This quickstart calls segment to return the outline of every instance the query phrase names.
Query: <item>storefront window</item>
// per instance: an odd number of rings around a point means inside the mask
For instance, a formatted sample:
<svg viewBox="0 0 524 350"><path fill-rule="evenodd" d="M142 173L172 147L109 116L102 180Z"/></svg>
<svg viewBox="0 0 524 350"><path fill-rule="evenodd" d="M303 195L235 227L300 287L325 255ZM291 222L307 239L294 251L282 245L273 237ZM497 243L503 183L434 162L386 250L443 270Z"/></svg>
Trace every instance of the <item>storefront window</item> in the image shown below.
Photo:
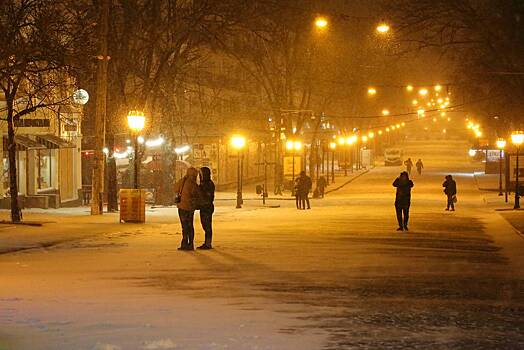
<svg viewBox="0 0 524 350"><path fill-rule="evenodd" d="M53 187L52 180L51 155L51 150L46 149L44 150L39 150L37 155L39 167L38 168L38 189L47 189Z"/></svg>

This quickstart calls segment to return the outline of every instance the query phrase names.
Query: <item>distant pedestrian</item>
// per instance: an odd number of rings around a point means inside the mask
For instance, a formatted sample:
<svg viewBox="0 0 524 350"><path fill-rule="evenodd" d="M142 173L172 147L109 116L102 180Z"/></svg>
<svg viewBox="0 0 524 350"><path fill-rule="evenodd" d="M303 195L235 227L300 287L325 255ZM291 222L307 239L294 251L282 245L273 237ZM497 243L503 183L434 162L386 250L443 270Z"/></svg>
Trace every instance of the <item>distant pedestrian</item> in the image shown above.
<svg viewBox="0 0 524 350"><path fill-rule="evenodd" d="M297 209L301 209L301 196L300 198L301 193L299 190L299 186L300 178L298 177L294 179L293 188L295 198L296 206Z"/></svg>
<svg viewBox="0 0 524 350"><path fill-rule="evenodd" d="M309 193L311 190L312 186L312 182L310 177L306 175L306 171L301 171L300 175L298 179L298 190L299 194L300 206L299 204L300 209L306 209L306 205L307 205L307 209L311 209L309 197Z"/></svg>
<svg viewBox="0 0 524 350"><path fill-rule="evenodd" d="M194 226L193 222L194 218L194 214L200 195L198 186L196 182L198 172L195 168L191 167L187 169L186 175L176 183L174 188L175 194L175 201L178 208L178 212L182 228L182 237L181 246L177 249L182 250L194 250Z"/></svg>
<svg viewBox="0 0 524 350"><path fill-rule="evenodd" d="M452 210L450 211L455 211L455 209L454 205L457 200L456 198L457 190L456 183L454 179L453 180L452 175L447 175L444 182L442 186L444 187L444 193L446 194L447 198L447 206L445 210L447 211Z"/></svg>
<svg viewBox="0 0 524 350"><path fill-rule="evenodd" d="M207 167L202 167L200 170L200 182L199 187L200 191L200 219L202 227L205 233L205 242L197 249L212 249L212 219L214 211L215 185L211 178L211 170Z"/></svg>
<svg viewBox="0 0 524 350"><path fill-rule="evenodd" d="M317 187L319 195L322 198L324 198L325 193L325 189L327 185L326 177L322 176L318 179L317 183Z"/></svg>
<svg viewBox="0 0 524 350"><path fill-rule="evenodd" d="M412 162L411 158L408 158L404 163L404 164L406 167L406 168L408 175L411 175L411 171L413 166L413 162Z"/></svg>
<svg viewBox="0 0 524 350"><path fill-rule="evenodd" d="M405 230L408 231L408 227L409 213L411 198L411 189L414 185L410 179L408 173L405 171L399 174L401 175L393 182L393 186L396 187L396 193L395 206L397 219L399 227L398 227L397 231L401 231Z"/></svg>
<svg viewBox="0 0 524 350"><path fill-rule="evenodd" d="M416 165L418 175L421 175L422 171L422 170L424 167L423 163L420 158L419 160L418 158L418 160L415 165Z"/></svg>

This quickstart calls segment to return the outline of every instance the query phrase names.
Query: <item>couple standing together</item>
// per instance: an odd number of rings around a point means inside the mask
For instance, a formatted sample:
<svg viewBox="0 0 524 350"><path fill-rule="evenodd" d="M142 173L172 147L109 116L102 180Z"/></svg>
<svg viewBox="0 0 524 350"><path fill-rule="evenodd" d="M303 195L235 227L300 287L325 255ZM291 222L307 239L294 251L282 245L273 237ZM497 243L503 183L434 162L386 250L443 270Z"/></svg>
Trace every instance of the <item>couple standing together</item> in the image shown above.
<svg viewBox="0 0 524 350"><path fill-rule="evenodd" d="M196 168L190 167L187 171L186 175L176 183L174 189L176 196L175 201L177 205L179 217L182 228L182 237L181 246L177 249L190 251L194 250L194 216L195 210L200 210L200 219L205 235L205 242L197 249L212 249L212 218L214 211L214 206L215 186L211 178L211 170L207 167L201 167L199 173ZM200 183L197 183L197 176L200 176Z"/></svg>

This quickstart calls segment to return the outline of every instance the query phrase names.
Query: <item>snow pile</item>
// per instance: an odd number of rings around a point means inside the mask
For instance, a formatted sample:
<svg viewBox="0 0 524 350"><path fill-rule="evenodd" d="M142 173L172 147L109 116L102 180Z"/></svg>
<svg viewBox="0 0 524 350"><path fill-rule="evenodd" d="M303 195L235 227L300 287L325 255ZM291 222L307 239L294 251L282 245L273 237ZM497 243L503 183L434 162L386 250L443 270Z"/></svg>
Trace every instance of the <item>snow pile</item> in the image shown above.
<svg viewBox="0 0 524 350"><path fill-rule="evenodd" d="M151 341L146 341L142 349L148 350L167 349L175 349L176 345L172 340L168 338L169 339L163 339Z"/></svg>

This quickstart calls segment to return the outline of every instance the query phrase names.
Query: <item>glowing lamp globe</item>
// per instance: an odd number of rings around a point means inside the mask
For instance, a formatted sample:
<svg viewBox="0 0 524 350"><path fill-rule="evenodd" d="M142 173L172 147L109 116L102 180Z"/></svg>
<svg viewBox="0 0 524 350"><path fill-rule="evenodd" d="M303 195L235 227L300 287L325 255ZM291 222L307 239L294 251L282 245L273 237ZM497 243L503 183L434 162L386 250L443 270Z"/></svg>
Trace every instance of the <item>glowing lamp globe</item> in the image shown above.
<svg viewBox="0 0 524 350"><path fill-rule="evenodd" d="M246 143L246 139L244 136L238 135L233 135L231 138L231 144L235 149L239 150L245 147Z"/></svg>
<svg viewBox="0 0 524 350"><path fill-rule="evenodd" d="M524 142L524 132L520 131L515 131L517 132L512 133L511 138L513 144L519 146L523 144Z"/></svg>
<svg viewBox="0 0 524 350"><path fill-rule="evenodd" d="M145 124L145 117L142 111L130 111L127 117L128 125L131 130L136 133L140 132L144 128Z"/></svg>

